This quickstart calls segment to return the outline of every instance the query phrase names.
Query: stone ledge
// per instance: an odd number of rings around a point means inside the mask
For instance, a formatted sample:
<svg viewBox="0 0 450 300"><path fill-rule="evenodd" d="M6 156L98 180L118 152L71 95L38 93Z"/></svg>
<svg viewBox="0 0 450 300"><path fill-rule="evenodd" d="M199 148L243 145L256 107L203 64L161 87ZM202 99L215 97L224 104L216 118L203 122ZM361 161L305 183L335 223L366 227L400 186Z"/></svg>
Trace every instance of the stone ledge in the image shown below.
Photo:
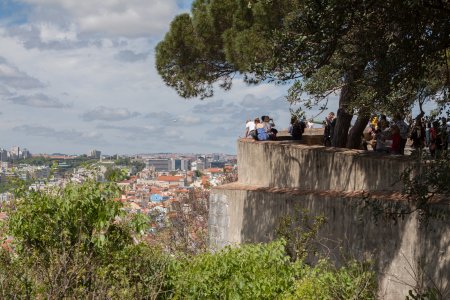
<svg viewBox="0 0 450 300"><path fill-rule="evenodd" d="M283 139L278 140L274 141L257 141L253 139L246 138L242 138L237 141L240 143L265 144L269 144L272 146L287 147L291 147L296 149L307 150L312 150L320 152L329 153L337 153L346 155L350 156L367 157L373 159L393 160L400 161L416 161L411 156L407 155L392 155L385 153L381 153L373 151L352 149L344 148L326 147L322 145L309 145L305 143L301 140Z"/></svg>
<svg viewBox="0 0 450 300"><path fill-rule="evenodd" d="M295 196L302 195L312 195L325 197L344 198L356 198L360 199L366 197L370 199L376 200L399 201L407 201L407 197L400 192L386 191L375 191L368 194L367 191L359 190L361 191L339 191L327 190L323 191L299 189L295 188L283 188L267 187L246 185L240 184L238 181L233 183L218 186L213 188L211 192L223 190L236 190L256 192L262 192L278 194L286 194ZM436 200L432 203L441 204L450 204L450 199L438 196L436 196Z"/></svg>

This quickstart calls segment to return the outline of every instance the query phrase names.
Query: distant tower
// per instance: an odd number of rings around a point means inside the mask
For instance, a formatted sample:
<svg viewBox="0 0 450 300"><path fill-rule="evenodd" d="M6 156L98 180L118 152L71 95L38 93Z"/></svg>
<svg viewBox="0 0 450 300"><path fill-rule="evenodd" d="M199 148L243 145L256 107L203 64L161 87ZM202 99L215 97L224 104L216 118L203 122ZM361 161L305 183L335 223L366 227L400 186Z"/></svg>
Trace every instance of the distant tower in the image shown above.
<svg viewBox="0 0 450 300"><path fill-rule="evenodd" d="M31 157L31 154L29 150L25 148L21 151L20 152L20 157L24 159Z"/></svg>
<svg viewBox="0 0 450 300"><path fill-rule="evenodd" d="M87 155L88 157L100 159L101 155L101 151L94 149L90 151Z"/></svg>
<svg viewBox="0 0 450 300"><path fill-rule="evenodd" d="M16 146L12 146L10 151L10 155L12 159L18 159L20 154L20 147Z"/></svg>
<svg viewBox="0 0 450 300"><path fill-rule="evenodd" d="M1 162L5 162L8 161L8 151L2 148L0 148L0 160Z"/></svg>

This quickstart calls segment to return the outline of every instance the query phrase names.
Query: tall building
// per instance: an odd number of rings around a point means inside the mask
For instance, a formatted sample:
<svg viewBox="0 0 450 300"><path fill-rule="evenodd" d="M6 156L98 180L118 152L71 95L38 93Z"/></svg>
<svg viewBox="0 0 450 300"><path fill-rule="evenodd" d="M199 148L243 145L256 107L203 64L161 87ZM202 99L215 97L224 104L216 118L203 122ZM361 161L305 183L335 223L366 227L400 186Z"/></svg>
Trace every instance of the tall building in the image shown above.
<svg viewBox="0 0 450 300"><path fill-rule="evenodd" d="M9 160L8 157L8 151L6 149L0 148L0 160L1 162L5 162Z"/></svg>
<svg viewBox="0 0 450 300"><path fill-rule="evenodd" d="M10 157L13 159L18 159L20 156L20 147L16 146L12 146L14 147L11 147L10 153Z"/></svg>
<svg viewBox="0 0 450 300"><path fill-rule="evenodd" d="M101 151L93 149L93 150L90 151L87 155L88 157L95 158L99 159L101 156Z"/></svg>
<svg viewBox="0 0 450 300"><path fill-rule="evenodd" d="M185 159L171 159L170 164L170 171L174 171L178 170L183 171L189 170L189 160Z"/></svg>
<svg viewBox="0 0 450 300"><path fill-rule="evenodd" d="M146 166L149 167L153 167L156 172L166 171L170 171L171 169L171 160L169 159L148 159L146 163Z"/></svg>
<svg viewBox="0 0 450 300"><path fill-rule="evenodd" d="M20 157L24 159L31 157L31 154L28 149L24 148L21 152L20 150Z"/></svg>

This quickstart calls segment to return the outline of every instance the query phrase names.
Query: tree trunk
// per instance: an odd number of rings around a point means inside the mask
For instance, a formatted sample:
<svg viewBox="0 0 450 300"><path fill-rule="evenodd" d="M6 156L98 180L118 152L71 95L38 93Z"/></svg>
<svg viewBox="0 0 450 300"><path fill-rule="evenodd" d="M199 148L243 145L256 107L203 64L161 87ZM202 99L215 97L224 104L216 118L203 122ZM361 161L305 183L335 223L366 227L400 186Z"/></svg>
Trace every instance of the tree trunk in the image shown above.
<svg viewBox="0 0 450 300"><path fill-rule="evenodd" d="M353 115L353 111L349 111L349 108L352 101L357 96L355 93L355 80L359 79L363 74L365 66L365 63L361 63L352 70L347 73L345 80L345 84L341 91L339 102L339 109L337 113L337 121L335 126L333 135L332 140L332 146L335 147L343 148L347 146L347 141L349 134L349 130L351 122Z"/></svg>
<svg viewBox="0 0 450 300"><path fill-rule="evenodd" d="M339 147L341 148L346 147L347 141L348 132L352 118L352 114L347 111L348 104L350 103L351 98L350 87L347 85L342 88L339 100L339 108L337 112L337 118L335 128L334 127L331 143L333 147Z"/></svg>
<svg viewBox="0 0 450 300"><path fill-rule="evenodd" d="M360 149L361 143L361 138L364 131L370 119L370 115L362 112L358 115L358 117L353 127L351 128L349 133L346 147L348 148L355 149Z"/></svg>

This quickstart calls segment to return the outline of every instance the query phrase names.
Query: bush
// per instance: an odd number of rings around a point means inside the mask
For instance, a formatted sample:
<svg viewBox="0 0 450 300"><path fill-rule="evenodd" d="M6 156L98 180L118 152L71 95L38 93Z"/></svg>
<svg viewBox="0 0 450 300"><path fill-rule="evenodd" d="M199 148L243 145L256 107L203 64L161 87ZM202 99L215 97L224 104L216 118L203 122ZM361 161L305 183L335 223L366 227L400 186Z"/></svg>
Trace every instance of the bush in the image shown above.
<svg viewBox="0 0 450 300"><path fill-rule="evenodd" d="M164 281L168 258L159 250L133 241L147 224L142 217L129 218L123 211L121 202L117 201L120 191L117 185L88 182L81 185L68 185L64 189L42 192L18 190L17 199L8 212L10 216L5 230L7 234L14 237L10 251L1 251L0 256L0 273L9 275L0 277L0 295L7 299L21 294L25 299L29 296L33 298L116 298L154 299L159 292Z"/></svg>
<svg viewBox="0 0 450 300"><path fill-rule="evenodd" d="M292 288L298 273L298 264L290 262L289 258L285 253L285 241L277 241L267 244L245 245L239 248L228 247L216 253L207 253L174 261L169 272L169 280L173 293L172 298L178 299L275 299Z"/></svg>
<svg viewBox="0 0 450 300"><path fill-rule="evenodd" d="M266 244L251 244L238 247L228 247L216 253L203 253L195 255L179 254L171 256L159 249L136 241L147 220L141 216L132 219L125 215L120 202L115 200L121 192L116 185L88 182L82 185L68 185L65 189L46 192L35 192L24 189L18 191L17 198L9 211L9 220L0 224L0 299L225 299L374 299L376 289L375 276L367 264L352 262L338 270L326 261L322 261L315 267L306 266L302 249L296 248L298 259L292 259L287 252L287 241L282 239ZM303 238L295 245L305 247L316 234L299 236ZM2 248L6 236L12 236L13 240L7 247Z"/></svg>
<svg viewBox="0 0 450 300"><path fill-rule="evenodd" d="M286 299L311 299L336 300L340 299L345 300L376 299L376 293L377 289L375 273L371 269L369 263L360 263L355 261L351 261L341 268L335 268L327 261L321 260L318 265L313 268L308 266L304 266L301 277L296 283L294 293L286 297Z"/></svg>

